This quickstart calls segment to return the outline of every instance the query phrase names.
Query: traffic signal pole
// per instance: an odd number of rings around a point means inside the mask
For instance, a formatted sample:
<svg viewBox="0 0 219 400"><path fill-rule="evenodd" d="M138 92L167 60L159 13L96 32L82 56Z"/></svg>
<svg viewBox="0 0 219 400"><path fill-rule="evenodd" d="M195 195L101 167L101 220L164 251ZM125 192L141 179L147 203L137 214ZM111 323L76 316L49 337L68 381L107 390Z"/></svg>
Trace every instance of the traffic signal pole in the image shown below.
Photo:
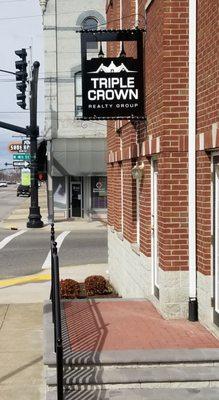
<svg viewBox="0 0 219 400"><path fill-rule="evenodd" d="M20 133L26 135L30 140L30 151L31 159L30 163L31 177L31 202L29 210L29 214L28 218L27 227L32 228L39 228L43 227L43 223L41 219L40 209L38 202L38 191L37 168L37 138L39 135L39 128L37 125L37 97L38 79L39 69L40 63L37 61L33 63L32 79L31 82L30 105L30 125L25 128L0 121L0 128L6 129L11 131ZM26 89L26 57L24 49L14 52L23 59L23 66L21 69L21 65L17 62L16 67L19 71L15 73L11 71L1 70L0 71L15 75L16 75L16 81L22 81L23 86L22 93L23 97ZM16 103L22 108L26 109L25 97L20 98L18 93L17 98L18 102ZM21 87L17 85L17 89L21 91Z"/></svg>
<svg viewBox="0 0 219 400"><path fill-rule="evenodd" d="M30 153L31 161L30 165L31 177L31 200L27 225L28 228L39 228L43 226L43 221L42 223L40 212L40 208L38 202L38 191L37 168L37 162L36 158L37 154L37 138L39 135L39 129L37 125L37 95L38 79L39 69L40 63L36 60L33 65L32 78L31 84L30 107L30 126L26 128L29 132L30 142Z"/></svg>

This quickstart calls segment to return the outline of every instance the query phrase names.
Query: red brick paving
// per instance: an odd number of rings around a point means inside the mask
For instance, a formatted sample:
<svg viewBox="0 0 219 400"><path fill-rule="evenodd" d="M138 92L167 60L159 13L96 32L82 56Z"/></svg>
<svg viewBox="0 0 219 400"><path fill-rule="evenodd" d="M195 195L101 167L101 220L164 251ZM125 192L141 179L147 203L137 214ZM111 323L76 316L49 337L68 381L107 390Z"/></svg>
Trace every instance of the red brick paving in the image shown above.
<svg viewBox="0 0 219 400"><path fill-rule="evenodd" d="M219 348L219 341L198 322L190 322L187 320L166 320L159 314L151 303L147 301L106 301L102 302L97 300L91 302L87 301L79 302L68 302L64 303L65 314L70 344L73 351L93 350L91 351L112 350L143 349L176 349L215 348Z"/></svg>

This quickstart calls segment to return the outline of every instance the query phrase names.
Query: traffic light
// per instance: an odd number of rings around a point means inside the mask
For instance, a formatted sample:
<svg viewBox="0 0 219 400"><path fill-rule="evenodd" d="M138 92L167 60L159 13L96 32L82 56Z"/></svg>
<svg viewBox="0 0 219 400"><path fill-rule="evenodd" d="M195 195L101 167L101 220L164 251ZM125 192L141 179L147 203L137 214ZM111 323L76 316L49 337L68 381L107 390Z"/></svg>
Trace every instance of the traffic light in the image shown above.
<svg viewBox="0 0 219 400"><path fill-rule="evenodd" d="M39 181L46 181L47 179L47 144L46 140L42 140L42 141L38 143L37 153L36 157L37 167L37 177Z"/></svg>
<svg viewBox="0 0 219 400"><path fill-rule="evenodd" d="M17 85L16 83L16 88L22 93L17 94L17 105L22 108L26 110L26 93L27 83L26 85L28 73L27 72L27 64L26 60L27 54L26 49L20 49L22 50L17 50L16 49L15 54L21 58L21 60L15 62L16 72L16 81L18 81Z"/></svg>

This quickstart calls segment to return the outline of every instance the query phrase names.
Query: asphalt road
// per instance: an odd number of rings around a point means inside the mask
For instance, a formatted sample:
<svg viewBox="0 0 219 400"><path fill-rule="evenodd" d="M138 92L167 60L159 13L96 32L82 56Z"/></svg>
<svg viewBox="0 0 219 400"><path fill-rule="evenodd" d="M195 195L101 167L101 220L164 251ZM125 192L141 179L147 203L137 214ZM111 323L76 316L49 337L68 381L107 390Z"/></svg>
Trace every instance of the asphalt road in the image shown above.
<svg viewBox="0 0 219 400"><path fill-rule="evenodd" d="M14 238L4 247L0 251L0 279L27 275L36 273L41 271L50 249L50 236L49 232L45 232L33 230L29 230L24 233ZM60 248L59 255L59 260L60 268L68 266L79 265L92 264L107 263L107 231L88 231L71 231L64 240ZM0 230L0 241L14 233L7 230Z"/></svg>
<svg viewBox="0 0 219 400"><path fill-rule="evenodd" d="M30 230L26 229L24 233L10 239L11 235L17 235L16 231L11 231L7 229L0 229L0 279L15 277L33 274L41 271L50 250L50 233L46 231L36 230ZM60 268L68 266L91 264L107 263L107 232L102 230L100 231L91 230L87 231L84 230L80 231L72 231L64 238L59 251L59 258ZM16 196L16 186L13 185L6 188L0 188L0 220L6 218L16 206L21 205L26 198L21 198Z"/></svg>

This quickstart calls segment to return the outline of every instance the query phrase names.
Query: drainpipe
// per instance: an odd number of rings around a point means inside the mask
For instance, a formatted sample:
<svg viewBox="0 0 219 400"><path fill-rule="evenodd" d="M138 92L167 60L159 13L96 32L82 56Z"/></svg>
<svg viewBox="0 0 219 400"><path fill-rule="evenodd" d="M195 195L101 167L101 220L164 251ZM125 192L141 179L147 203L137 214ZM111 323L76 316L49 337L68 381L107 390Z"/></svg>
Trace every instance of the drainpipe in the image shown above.
<svg viewBox="0 0 219 400"><path fill-rule="evenodd" d="M58 61L58 3L57 5L58 0L55 0L55 45L56 57L55 61L56 75L56 138L58 135L59 119L58 115L59 101L59 97L58 78L58 66L59 68Z"/></svg>
<svg viewBox="0 0 219 400"><path fill-rule="evenodd" d="M138 0L135 0L135 27L137 28L139 24L138 8Z"/></svg>
<svg viewBox="0 0 219 400"><path fill-rule="evenodd" d="M189 120L188 143L188 172L189 194L188 198L189 202L189 319L191 321L198 321L197 285L196 255L196 22L197 0L189 0Z"/></svg>

